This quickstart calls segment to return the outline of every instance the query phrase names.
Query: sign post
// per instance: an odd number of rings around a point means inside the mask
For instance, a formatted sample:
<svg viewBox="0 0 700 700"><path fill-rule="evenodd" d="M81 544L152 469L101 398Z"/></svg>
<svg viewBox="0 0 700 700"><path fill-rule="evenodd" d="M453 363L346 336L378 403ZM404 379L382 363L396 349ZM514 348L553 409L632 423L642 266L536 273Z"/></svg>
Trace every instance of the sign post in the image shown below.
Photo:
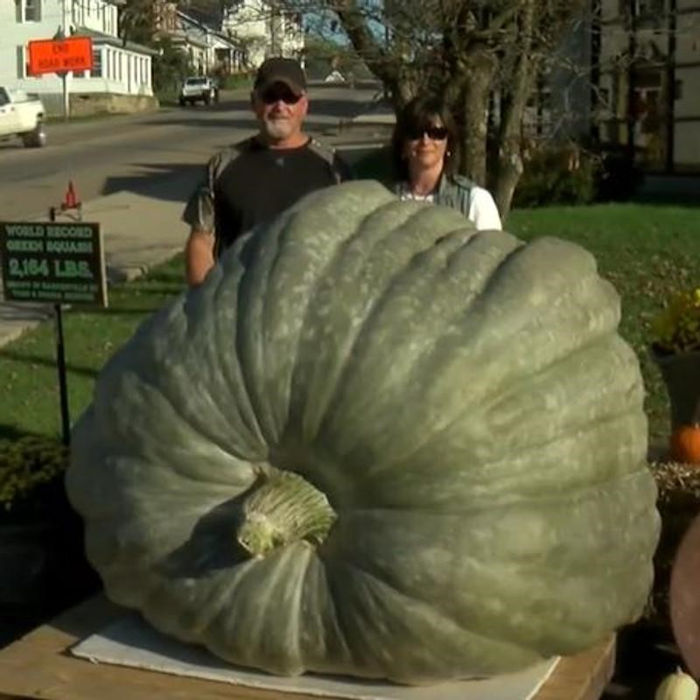
<svg viewBox="0 0 700 700"><path fill-rule="evenodd" d="M67 38L43 40L31 40L28 45L29 51L29 71L33 76L45 73L91 70L93 67L92 38L73 36Z"/></svg>
<svg viewBox="0 0 700 700"><path fill-rule="evenodd" d="M0 222L0 257L5 299L18 302L48 302L54 305L56 324L56 349L63 441L67 446L70 441L70 427L62 314L62 304L107 306L107 291L103 241L99 224L79 221L55 222L55 210L51 210L51 222Z"/></svg>
<svg viewBox="0 0 700 700"><path fill-rule="evenodd" d="M40 75L46 73L55 73L63 80L64 115L67 119L69 112L68 79L69 72L76 71L92 70L93 66L92 38L75 36L64 38L62 30L56 38L48 40L33 40L28 42L29 64L29 75Z"/></svg>

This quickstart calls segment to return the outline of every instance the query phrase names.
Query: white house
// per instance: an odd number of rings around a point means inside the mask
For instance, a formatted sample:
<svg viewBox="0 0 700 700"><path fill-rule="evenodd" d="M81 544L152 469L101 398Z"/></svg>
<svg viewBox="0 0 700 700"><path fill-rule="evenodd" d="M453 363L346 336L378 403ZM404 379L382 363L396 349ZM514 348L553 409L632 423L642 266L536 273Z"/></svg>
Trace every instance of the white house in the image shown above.
<svg viewBox="0 0 700 700"><path fill-rule="evenodd" d="M221 69L226 74L238 72L244 69L247 64L247 55L245 50L238 40L234 37L228 37L218 32L214 32L209 35L209 48L212 64L216 70Z"/></svg>
<svg viewBox="0 0 700 700"><path fill-rule="evenodd" d="M210 74L222 66L227 68L226 73L240 69L244 62L244 53L235 38L224 36L211 27L182 11L177 10L177 29L173 36L177 42L179 36L183 44L182 48L188 53L188 57L193 70L200 75Z"/></svg>
<svg viewBox="0 0 700 700"><path fill-rule="evenodd" d="M153 50L133 43L124 43L118 36L118 7L125 0L4 0L0 6L0 84L40 94L49 113L60 113L62 108L63 82L56 74L30 75L28 71L28 44L29 40L54 38L63 30L66 35L89 36L93 43L93 70L73 72L67 76L67 86L70 97L71 113L102 111L132 111L156 104L152 87L152 63Z"/></svg>
<svg viewBox="0 0 700 700"><path fill-rule="evenodd" d="M167 37L173 46L186 54L192 71L198 74L205 75L215 72L231 73L240 70L245 65L244 52L237 38L225 36L220 30L214 28L203 19L186 12L179 10L176 3L162 0L154 0L155 28L155 37L159 41Z"/></svg>
<svg viewBox="0 0 700 700"><path fill-rule="evenodd" d="M606 142L626 147L633 152L637 164L648 171L697 173L700 169L700 4L695 0L638 0L624 4L613 0L601 0L599 63L601 67L599 83L600 103L601 137Z"/></svg>
<svg viewBox="0 0 700 700"><path fill-rule="evenodd" d="M303 61L304 35L301 15L297 13L285 12L266 0L242 0L226 11L222 23L222 31L231 36L238 37L245 46L250 68L257 68L268 56L281 56L298 58Z"/></svg>

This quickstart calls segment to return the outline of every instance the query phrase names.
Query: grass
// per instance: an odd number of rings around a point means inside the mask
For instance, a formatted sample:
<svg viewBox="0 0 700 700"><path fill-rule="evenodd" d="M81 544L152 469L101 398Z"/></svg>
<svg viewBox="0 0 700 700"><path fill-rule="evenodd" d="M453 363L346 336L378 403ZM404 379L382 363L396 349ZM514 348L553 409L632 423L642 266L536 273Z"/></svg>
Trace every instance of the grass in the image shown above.
<svg viewBox="0 0 700 700"><path fill-rule="evenodd" d="M558 207L513 211L507 223L507 229L525 240L540 235L554 235L580 243L595 255L602 275L610 280L620 292L622 303L621 333L635 349L639 357L647 391L646 407L652 442L664 442L668 433L668 399L659 373L648 354L650 318L662 308L663 300L675 289L700 283L700 208L633 204L610 204L584 207ZM90 401L94 381L102 365L131 335L141 322L168 299L183 289L183 264L180 256L140 280L111 288L109 310L70 310L64 317L71 417L74 421ZM27 434L60 436L60 421L53 325L45 324L0 349L0 437L14 438Z"/></svg>
<svg viewBox="0 0 700 700"><path fill-rule="evenodd" d="M143 320L184 288L183 257L178 256L170 262L157 268L140 280L110 287L108 309L73 309L63 313L70 417L73 422L91 400L93 385L98 372L108 358L128 339ZM43 324L37 328L25 333L17 340L0 348L0 392L4 398L0 405L0 438L15 438L29 434L60 437L61 430L57 373L55 357L55 336L53 324Z"/></svg>
<svg viewBox="0 0 700 700"><path fill-rule="evenodd" d="M611 281L621 295L622 313L620 333L634 348L639 358L646 389L645 409L649 420L650 441L655 444L665 443L670 429L668 400L661 376L649 354L651 319L663 308L664 300L680 288L700 285L700 208L656 204L617 203L578 207L557 207L512 211L505 228L526 241L538 235L553 235L579 243L595 255L601 275Z"/></svg>

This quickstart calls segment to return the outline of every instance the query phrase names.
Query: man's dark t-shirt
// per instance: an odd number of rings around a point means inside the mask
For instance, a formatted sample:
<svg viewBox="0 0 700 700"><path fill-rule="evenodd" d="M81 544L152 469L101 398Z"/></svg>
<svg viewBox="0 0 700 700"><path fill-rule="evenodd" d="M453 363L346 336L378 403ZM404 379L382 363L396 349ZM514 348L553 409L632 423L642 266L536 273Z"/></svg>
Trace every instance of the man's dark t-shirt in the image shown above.
<svg viewBox="0 0 700 700"><path fill-rule="evenodd" d="M271 149L252 138L217 155L208 165L207 182L194 193L188 204L183 217L189 224L216 231L216 250L217 256L240 236L256 225L272 219L308 193L337 183L348 178L348 173L340 161L311 139L303 146L291 149Z"/></svg>

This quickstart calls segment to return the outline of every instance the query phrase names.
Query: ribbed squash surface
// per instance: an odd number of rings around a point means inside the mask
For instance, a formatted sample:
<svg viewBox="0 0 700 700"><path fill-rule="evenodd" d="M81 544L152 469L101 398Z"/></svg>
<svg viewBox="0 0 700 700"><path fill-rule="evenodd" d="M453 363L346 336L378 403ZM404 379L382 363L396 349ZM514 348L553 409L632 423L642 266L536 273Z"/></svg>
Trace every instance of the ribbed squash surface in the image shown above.
<svg viewBox="0 0 700 700"><path fill-rule="evenodd" d="M514 671L548 656L580 651L639 615L649 589L658 530L654 482L646 466L646 427L641 376L635 354L617 333L621 305L613 287L599 276L592 255L570 242L543 237L526 244L505 232L477 232L459 213L445 208L398 200L378 184L356 181L310 195L271 224L238 241L199 289L183 295L146 322L100 373L92 404L77 424L67 484L71 500L86 522L87 552L113 600L139 610L156 627L183 640L200 643L231 662L282 674L318 671L417 683ZM252 497L266 485L279 501L257 518ZM241 543L264 541L268 549L253 553ZM246 518L257 531L242 537Z"/></svg>

